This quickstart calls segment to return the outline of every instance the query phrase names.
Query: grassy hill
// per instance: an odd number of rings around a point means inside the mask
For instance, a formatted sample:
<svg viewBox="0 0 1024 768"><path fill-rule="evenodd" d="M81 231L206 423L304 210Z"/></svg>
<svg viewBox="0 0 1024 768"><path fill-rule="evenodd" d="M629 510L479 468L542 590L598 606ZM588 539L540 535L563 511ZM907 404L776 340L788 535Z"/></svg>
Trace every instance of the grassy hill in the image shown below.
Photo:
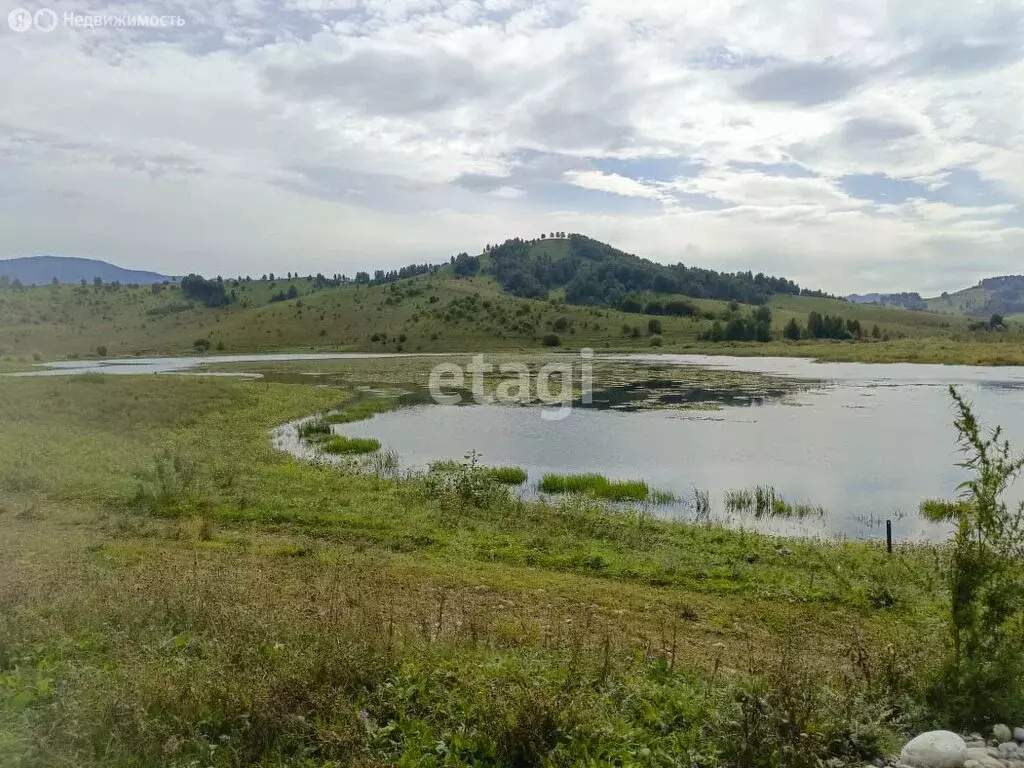
<svg viewBox="0 0 1024 768"><path fill-rule="evenodd" d="M982 280L978 285L956 292L925 300L928 310L933 312L950 313L986 318L994 314L1011 315L1024 313L1024 276L1002 276Z"/></svg>
<svg viewBox="0 0 1024 768"><path fill-rule="evenodd" d="M603 306L565 303L565 288L552 288L545 299L511 296L490 273L490 254L484 253L473 277L459 277L453 264L425 274L381 284L322 285L309 278L223 281L230 304L212 307L188 297L178 284L147 286L112 285L0 287L0 357L9 365L36 360L143 355L293 351L423 352L534 349L554 343L563 348L592 347L600 351L632 350L817 356L828 359L998 363L1024 362L1024 344L1017 330L997 334L968 331L968 318L873 305L860 305L821 296L777 294L770 299L772 343L711 343L701 338L716 324L751 313L752 305L676 294L644 294L665 305L674 299L687 305L690 316L653 315ZM805 326L812 311L858 321L864 330L864 341L783 340L783 328L792 319ZM570 259L568 240L547 241L540 247L552 259Z"/></svg>

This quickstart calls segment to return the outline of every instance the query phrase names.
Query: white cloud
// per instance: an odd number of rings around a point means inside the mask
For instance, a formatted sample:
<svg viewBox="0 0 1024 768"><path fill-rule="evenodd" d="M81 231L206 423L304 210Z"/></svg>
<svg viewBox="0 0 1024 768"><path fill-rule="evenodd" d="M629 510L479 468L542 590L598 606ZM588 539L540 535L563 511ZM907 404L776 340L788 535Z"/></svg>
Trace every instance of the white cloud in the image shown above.
<svg viewBox="0 0 1024 768"><path fill-rule="evenodd" d="M733 0L684 8L673 0L235 0L182 0L158 7L136 0L103 8L102 13L180 13L187 25L170 30L58 29L51 33L0 33L0 257L46 252L93 256L164 271L280 271L286 261L301 271L367 268L435 258L541 228L586 231L641 254L674 262L688 246L709 267L764 269L834 290L954 288L989 271L1018 271L1024 189L1024 72L1020 3L984 0L966 5L948 0L925 4L828 0L815 6L778 0ZM875 175L919 184L921 198L888 204L890 190L880 187L874 202L844 192L843 175ZM640 170L650 158L676 158L682 170L670 179ZM975 180L977 203L954 199L965 174ZM14 3L0 0L0 25ZM573 188L588 189L596 195L568 198ZM57 0L57 12L82 10ZM602 166L618 158L638 165ZM792 177L795 162L810 176Z"/></svg>
<svg viewBox="0 0 1024 768"><path fill-rule="evenodd" d="M631 178L611 173L603 173L599 171L570 171L565 173L565 180L569 183L579 187L623 196L653 199L658 199L660 196L657 190L645 184Z"/></svg>

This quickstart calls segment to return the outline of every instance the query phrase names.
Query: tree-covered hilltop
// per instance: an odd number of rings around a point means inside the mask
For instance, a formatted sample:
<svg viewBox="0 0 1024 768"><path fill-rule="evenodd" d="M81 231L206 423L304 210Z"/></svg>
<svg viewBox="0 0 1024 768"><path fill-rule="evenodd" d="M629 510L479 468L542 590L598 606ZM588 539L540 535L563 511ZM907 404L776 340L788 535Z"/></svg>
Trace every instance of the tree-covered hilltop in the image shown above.
<svg viewBox="0 0 1024 768"><path fill-rule="evenodd" d="M749 304L762 304L775 294L823 296L820 291L807 291L788 279L750 272L724 273L682 264L662 265L627 253L583 235L556 233L556 237L531 240L515 238L487 249L483 271L493 274L503 289L514 295L529 298L545 298L550 290L564 288L566 302L576 304L618 307L638 294L678 294L699 298L734 300ZM469 265L464 263L462 273L469 273Z"/></svg>

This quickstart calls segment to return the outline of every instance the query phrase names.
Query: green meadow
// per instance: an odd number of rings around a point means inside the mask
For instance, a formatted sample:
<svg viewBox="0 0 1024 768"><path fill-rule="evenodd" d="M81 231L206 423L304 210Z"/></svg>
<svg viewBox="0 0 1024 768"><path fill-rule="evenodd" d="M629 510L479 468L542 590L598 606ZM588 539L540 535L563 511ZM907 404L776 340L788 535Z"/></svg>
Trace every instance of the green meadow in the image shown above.
<svg viewBox="0 0 1024 768"><path fill-rule="evenodd" d="M345 383L182 377L90 376L0 380L0 755L10 765L570 766L587 765L670 766L685 761L702 766L814 765L831 757L859 765L893 748L909 732L945 716L929 692L940 673L949 610L942 548L901 545L891 556L877 543L787 540L706 525L675 523L597 497L640 498L640 484L568 477L542 481L572 492L524 502L511 491L522 469L480 467L473 455L420 474L398 473L386 456L337 464L297 461L271 447L268 431L294 419L357 408L365 418L378 410ZM325 438L324 421L312 420L306 438Z"/></svg>

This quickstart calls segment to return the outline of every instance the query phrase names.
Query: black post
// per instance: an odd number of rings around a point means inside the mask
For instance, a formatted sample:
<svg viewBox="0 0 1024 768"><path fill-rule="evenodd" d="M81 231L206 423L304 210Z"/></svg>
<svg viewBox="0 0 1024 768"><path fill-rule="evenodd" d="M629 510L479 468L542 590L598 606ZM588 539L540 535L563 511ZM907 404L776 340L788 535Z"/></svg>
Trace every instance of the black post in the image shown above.
<svg viewBox="0 0 1024 768"><path fill-rule="evenodd" d="M891 519L886 519L886 535L887 551L891 556L892 552L892 524Z"/></svg>

